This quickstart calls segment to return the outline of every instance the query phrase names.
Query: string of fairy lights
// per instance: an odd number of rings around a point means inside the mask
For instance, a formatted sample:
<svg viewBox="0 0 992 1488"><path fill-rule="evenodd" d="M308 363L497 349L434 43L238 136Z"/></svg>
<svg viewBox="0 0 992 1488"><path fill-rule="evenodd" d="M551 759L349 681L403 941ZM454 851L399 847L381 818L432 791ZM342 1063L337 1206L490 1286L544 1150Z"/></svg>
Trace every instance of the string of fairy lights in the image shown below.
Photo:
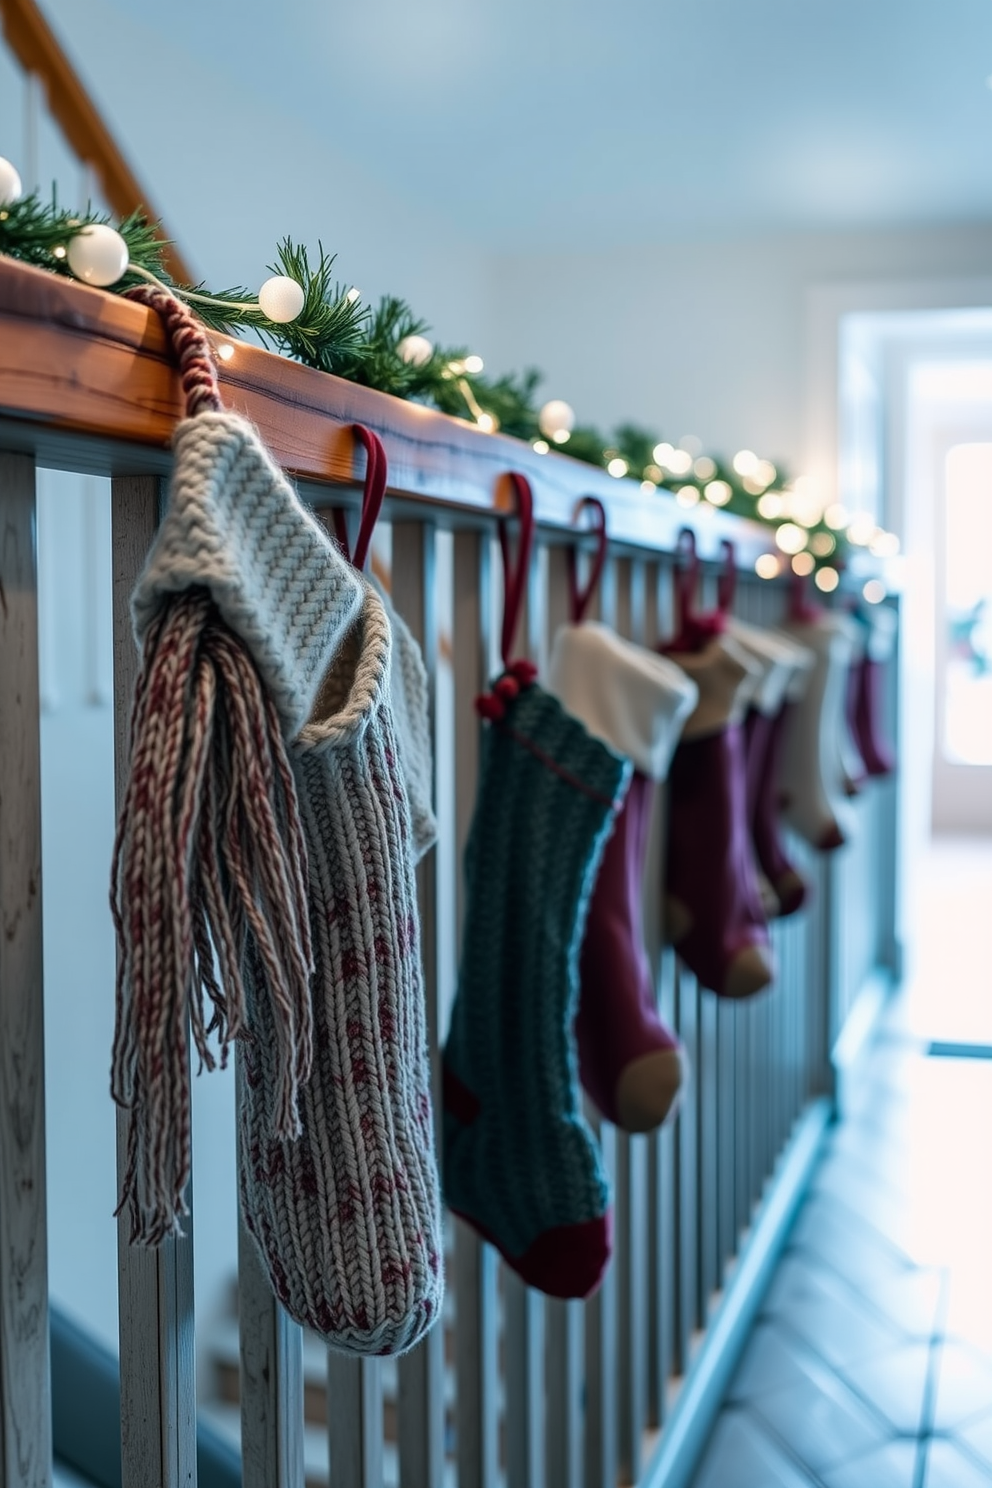
<svg viewBox="0 0 992 1488"><path fill-rule="evenodd" d="M637 479L645 495L672 497L681 508L722 509L759 521L769 528L770 546L754 564L758 577L771 580L788 571L809 577L824 594L837 589L847 571L869 604L886 598L886 586L864 559L889 560L899 552L898 536L878 526L873 516L825 499L814 481L804 475L790 481L771 461L743 448L727 463L703 451L700 440L690 435L673 444L631 424L620 426L610 442L593 428L578 426L573 408L557 397L537 406L534 394L541 377L535 372L487 379L482 358L468 351L439 348L426 333L427 328L402 300L386 296L377 307L364 306L360 290L333 282L331 257L321 247L313 269L306 251L285 240L279 247L279 264L253 295L243 288L215 292L174 283L163 265L164 240L139 212L116 224L95 211L70 213L23 191L17 168L0 156L0 253L101 288L121 291L139 282L155 283L189 304L211 330L231 339L243 328L253 329L265 344L316 368L468 418L484 433L502 432L528 441L537 454L566 453L603 469L615 479ZM236 354L233 339L216 344L222 362Z"/></svg>

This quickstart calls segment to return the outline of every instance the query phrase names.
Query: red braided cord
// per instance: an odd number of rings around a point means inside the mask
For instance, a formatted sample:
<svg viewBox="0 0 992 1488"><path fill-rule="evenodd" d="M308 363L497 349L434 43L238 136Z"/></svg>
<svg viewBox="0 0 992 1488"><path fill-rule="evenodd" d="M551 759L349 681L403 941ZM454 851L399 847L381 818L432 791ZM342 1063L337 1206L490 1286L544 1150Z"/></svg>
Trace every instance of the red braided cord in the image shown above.
<svg viewBox="0 0 992 1488"><path fill-rule="evenodd" d="M185 304L167 290L150 285L140 285L125 291L125 297L144 304L157 312L163 323L180 371L188 417L203 411L220 411L222 407L216 367L204 327Z"/></svg>

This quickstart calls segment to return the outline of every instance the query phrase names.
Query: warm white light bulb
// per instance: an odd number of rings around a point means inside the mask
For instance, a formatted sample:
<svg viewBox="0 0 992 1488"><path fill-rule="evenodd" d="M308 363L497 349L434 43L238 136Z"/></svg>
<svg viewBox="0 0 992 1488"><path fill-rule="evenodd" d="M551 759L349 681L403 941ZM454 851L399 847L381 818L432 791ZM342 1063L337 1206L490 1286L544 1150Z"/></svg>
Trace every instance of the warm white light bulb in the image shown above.
<svg viewBox="0 0 992 1488"><path fill-rule="evenodd" d="M305 292L303 286L296 280L286 275L275 275L266 280L261 286L258 292L258 302L263 313L269 320L279 324L285 324L294 321L302 312L305 302Z"/></svg>
<svg viewBox="0 0 992 1488"><path fill-rule="evenodd" d="M754 474L759 462L756 454L752 450L744 449L736 453L733 460L733 467L736 473L742 477Z"/></svg>
<svg viewBox="0 0 992 1488"><path fill-rule="evenodd" d="M784 506L782 497L777 493L766 493L757 501L757 510L759 515L766 520L774 520L783 514Z"/></svg>
<svg viewBox="0 0 992 1488"><path fill-rule="evenodd" d="M118 282L128 267L128 248L122 236L108 224L93 224L84 228L68 242L66 256L72 273L85 283L99 287L108 287Z"/></svg>
<svg viewBox="0 0 992 1488"><path fill-rule="evenodd" d="M900 540L895 533L879 530L870 541L869 547L872 554L878 557L894 557L900 552Z"/></svg>
<svg viewBox="0 0 992 1488"><path fill-rule="evenodd" d="M647 495L653 495L657 489L656 483L648 479L644 479L641 483L641 492Z"/></svg>
<svg viewBox="0 0 992 1488"><path fill-rule="evenodd" d="M356 303L361 297L361 292L359 288L353 286L347 293L345 297L347 303L352 304Z"/></svg>
<svg viewBox="0 0 992 1488"><path fill-rule="evenodd" d="M217 349L217 355L220 360L226 362L231 360L235 353L235 347L230 343L221 343Z"/></svg>
<svg viewBox="0 0 992 1488"><path fill-rule="evenodd" d="M771 553L764 553L759 556L755 563L755 572L760 578L768 580L773 579L778 576L781 570L780 561L776 555Z"/></svg>
<svg viewBox="0 0 992 1488"><path fill-rule="evenodd" d="M18 172L11 162L0 156L0 207L16 203L22 196L22 183Z"/></svg>
<svg viewBox="0 0 992 1488"><path fill-rule="evenodd" d="M679 505L688 508L692 507L698 504L700 500L700 492L697 487L690 485L683 485L676 493L676 499Z"/></svg>
<svg viewBox="0 0 992 1488"><path fill-rule="evenodd" d="M607 465L607 471L612 477L620 479L628 474L628 462L621 457L617 456L610 459Z"/></svg>
<svg viewBox="0 0 992 1488"><path fill-rule="evenodd" d="M670 458L674 453L674 446L668 442L661 442L654 447L652 454L655 461L659 466L670 468L669 464Z"/></svg>
<svg viewBox="0 0 992 1488"><path fill-rule="evenodd" d="M760 459L750 477L758 484L766 488L774 482L777 476L777 469L773 463L765 459Z"/></svg>
<svg viewBox="0 0 992 1488"><path fill-rule="evenodd" d="M476 422L478 427L484 432L491 433L495 431L497 426L497 422L493 415L482 411L477 417Z"/></svg>
<svg viewBox="0 0 992 1488"><path fill-rule="evenodd" d="M706 485L704 492L706 499L712 504L719 507L725 506L730 502L733 493L731 486L724 480L713 480Z"/></svg>
<svg viewBox="0 0 992 1488"><path fill-rule="evenodd" d="M552 436L553 442L557 445L563 445L567 443L571 437L570 431L563 429L557 429Z"/></svg>
<svg viewBox="0 0 992 1488"><path fill-rule="evenodd" d="M845 527L849 518L847 508L841 503L836 502L827 506L823 515L823 519L827 527L835 531L839 531Z"/></svg>
<svg viewBox="0 0 992 1488"><path fill-rule="evenodd" d="M846 534L849 541L856 546L868 546L876 534L877 529L873 518L869 512L859 512L854 515L847 528Z"/></svg>
<svg viewBox="0 0 992 1488"><path fill-rule="evenodd" d="M717 467L715 461L708 456L701 456L694 461L693 472L696 478L704 482L711 480L716 474Z"/></svg>
<svg viewBox="0 0 992 1488"><path fill-rule="evenodd" d="M862 594L866 602L873 605L881 603L886 597L887 591L883 582L877 579L869 579L863 586Z"/></svg>
<svg viewBox="0 0 992 1488"><path fill-rule="evenodd" d="M484 362L482 357L473 354L465 358L464 363L464 371L469 374L476 375L482 372L484 368Z"/></svg>
<svg viewBox="0 0 992 1488"><path fill-rule="evenodd" d="M810 553L805 551L797 554L791 559L791 565L793 572L800 576L806 576L812 572L815 567L815 561Z"/></svg>
<svg viewBox="0 0 992 1488"><path fill-rule="evenodd" d="M695 459L701 452L702 448L702 441L698 436L691 434L682 437L679 443L680 450L689 454L691 459Z"/></svg>
<svg viewBox="0 0 992 1488"><path fill-rule="evenodd" d="M403 338L397 343L396 350L397 354L405 364L420 367L429 362L434 352L433 344L427 337L417 334L412 334Z"/></svg>
<svg viewBox="0 0 992 1488"><path fill-rule="evenodd" d="M777 546L785 553L789 555L797 554L805 548L807 540L807 532L797 524L786 521L776 530L775 539Z"/></svg>
<svg viewBox="0 0 992 1488"><path fill-rule="evenodd" d="M538 422L541 432L549 439L555 440L558 433L570 434L575 425L575 412L568 403L559 399L552 399L545 403L539 411Z"/></svg>
<svg viewBox="0 0 992 1488"><path fill-rule="evenodd" d="M823 567L816 573L814 581L817 586L822 592L829 593L835 590L839 583L839 575L836 570L831 567Z"/></svg>
<svg viewBox="0 0 992 1488"><path fill-rule="evenodd" d="M693 457L690 452L683 449L675 449L667 460L668 469L677 476L683 476L689 473L693 465Z"/></svg>
<svg viewBox="0 0 992 1488"><path fill-rule="evenodd" d="M809 546L814 555L821 558L829 557L836 550L836 540L829 532L820 532L813 535L810 539Z"/></svg>
<svg viewBox="0 0 992 1488"><path fill-rule="evenodd" d="M542 439L533 441L532 448L539 454L548 454L550 447L548 442Z"/></svg>

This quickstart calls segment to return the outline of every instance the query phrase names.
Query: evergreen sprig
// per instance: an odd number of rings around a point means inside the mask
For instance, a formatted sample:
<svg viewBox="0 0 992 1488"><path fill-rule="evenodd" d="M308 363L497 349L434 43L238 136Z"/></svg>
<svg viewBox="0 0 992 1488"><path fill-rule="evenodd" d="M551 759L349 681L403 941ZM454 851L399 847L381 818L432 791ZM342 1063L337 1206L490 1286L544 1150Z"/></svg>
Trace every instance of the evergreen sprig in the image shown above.
<svg viewBox="0 0 992 1488"><path fill-rule="evenodd" d="M208 327L226 336L251 327L266 344L304 364L394 396L429 403L445 413L473 420L487 416L501 432L535 444L540 440L538 390L543 377L536 369L490 377L465 370L467 348L437 347L421 365L404 360L398 349L406 337L427 334L428 326L400 297L384 296L374 308L364 305L357 294L334 279L335 258L318 243L317 258L312 265L306 248L285 237L279 244L271 273L289 276L305 289L302 314L287 325L268 320L252 294L242 285L219 291L174 283L164 265L165 243L154 224L138 211L119 222L89 206L81 213L60 208L54 192L49 203L36 193L0 208L0 253L55 273L71 275L65 251L71 238L87 225L114 225L128 247L129 269L114 289L121 291L151 276L189 303ZM620 456L631 477L677 492L689 485L704 499L705 482L691 473L680 479L656 465L653 452L661 436L627 422L616 429L611 441L591 426L577 426L559 451L601 469ZM732 492L723 509L777 527L784 516L766 518L734 469L717 460L709 480L724 480ZM815 561L842 567L847 551L847 539L819 522L811 536L821 538ZM829 533L836 546L829 553L823 535ZM780 470L774 488L784 483Z"/></svg>

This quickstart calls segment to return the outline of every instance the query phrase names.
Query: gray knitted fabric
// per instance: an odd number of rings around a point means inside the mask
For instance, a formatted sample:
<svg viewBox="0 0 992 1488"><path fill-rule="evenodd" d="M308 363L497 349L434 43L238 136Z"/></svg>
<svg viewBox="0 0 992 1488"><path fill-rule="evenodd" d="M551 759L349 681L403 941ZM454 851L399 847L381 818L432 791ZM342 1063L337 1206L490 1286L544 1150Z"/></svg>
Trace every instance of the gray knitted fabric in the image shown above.
<svg viewBox="0 0 992 1488"><path fill-rule="evenodd" d="M438 828L433 809L433 760L429 715L429 681L420 650L406 623L394 608L391 598L374 577L372 583L382 600L392 633L392 644L389 682L390 700L400 754L400 763L411 811L414 860L418 862L436 841Z"/></svg>
<svg viewBox="0 0 992 1488"><path fill-rule="evenodd" d="M207 588L227 624L247 644L289 737L298 733L310 714L321 681L344 628L356 617L363 598L358 577L345 561L328 562L332 544L315 518L306 510L252 428L239 414L225 412L204 412L179 424L174 441L175 464L168 508L131 600L135 630L139 643L166 595L198 586Z"/></svg>
<svg viewBox="0 0 992 1488"><path fill-rule="evenodd" d="M442 1242L409 807L402 777L401 751L389 706L390 626L381 598L363 583L364 603L323 681L311 718L290 749L310 863L309 903L316 969L313 985L314 1066L300 1099L301 1137L290 1144L272 1137L272 1114L275 1095L270 999L259 993L260 963L249 964L250 1041L245 1050L245 1084L241 1112L240 1188L243 1212L279 1299L295 1319L317 1330L331 1346L361 1354L398 1353L413 1346L438 1317L443 1294Z"/></svg>

